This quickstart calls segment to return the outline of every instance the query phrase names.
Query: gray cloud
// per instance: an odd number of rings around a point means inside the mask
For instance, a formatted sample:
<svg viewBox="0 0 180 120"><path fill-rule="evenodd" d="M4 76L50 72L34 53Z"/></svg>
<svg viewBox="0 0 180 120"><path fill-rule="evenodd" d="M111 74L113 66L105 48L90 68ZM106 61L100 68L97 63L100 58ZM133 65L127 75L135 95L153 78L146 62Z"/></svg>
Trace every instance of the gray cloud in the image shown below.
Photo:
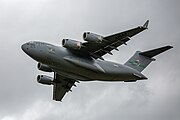
<svg viewBox="0 0 180 120"><path fill-rule="evenodd" d="M1 63L0 61L1 71L0 98L0 119L5 120L47 120L51 119L55 120L62 119L68 120L73 119L84 119L88 120L95 119L115 119L137 120L141 119L154 120L164 119L179 120L180 102L180 84L178 75L180 74L180 62L179 51L180 39L179 35L180 27L179 0L170 1L166 0L150 1L152 0L105 0L75 0L77 1L69 0L41 0L37 1L33 0L0 0L0 46ZM121 46L119 52L112 52L115 54L110 59L108 54L105 59L120 63L124 63L136 50L145 50L165 45L174 45L173 49L157 57L157 61L151 64L143 73L149 78L148 81L140 81L136 83L121 83L83 82L79 84L77 88L73 88L73 92L66 95L62 103L52 101L52 87L40 85L36 82L36 75L43 73L38 71L36 67L37 63L25 55L20 48L21 44L30 40L41 40L55 44L61 44L62 38L72 38L82 40L82 33L85 31L90 31L104 35L107 35L132 28L142 24L146 19L150 19L150 25L148 30L134 37L128 44L128 46Z"/></svg>

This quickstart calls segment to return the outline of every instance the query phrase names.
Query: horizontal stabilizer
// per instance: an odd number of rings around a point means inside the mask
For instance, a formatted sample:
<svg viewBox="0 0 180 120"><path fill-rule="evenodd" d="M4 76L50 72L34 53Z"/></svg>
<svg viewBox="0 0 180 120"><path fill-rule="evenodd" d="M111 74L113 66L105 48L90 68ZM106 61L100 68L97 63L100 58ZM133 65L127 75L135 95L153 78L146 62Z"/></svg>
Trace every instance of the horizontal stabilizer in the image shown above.
<svg viewBox="0 0 180 120"><path fill-rule="evenodd" d="M151 50L139 53L141 55L151 58L163 52L172 48L174 47L171 46L167 46L163 47Z"/></svg>
<svg viewBox="0 0 180 120"><path fill-rule="evenodd" d="M136 70L141 72L142 71L153 61L155 60L153 57L163 52L172 48L172 46L167 46L163 47L147 51L143 52L138 51L124 64Z"/></svg>

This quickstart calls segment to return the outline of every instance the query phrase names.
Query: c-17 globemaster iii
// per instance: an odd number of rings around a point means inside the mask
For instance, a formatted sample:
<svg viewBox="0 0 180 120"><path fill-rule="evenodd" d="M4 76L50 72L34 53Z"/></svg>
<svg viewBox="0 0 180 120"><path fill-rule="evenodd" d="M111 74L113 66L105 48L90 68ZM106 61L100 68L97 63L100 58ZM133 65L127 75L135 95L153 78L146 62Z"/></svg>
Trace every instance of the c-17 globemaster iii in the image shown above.
<svg viewBox="0 0 180 120"><path fill-rule="evenodd" d="M36 80L40 83L47 85L53 85L53 100L61 101L64 96L66 92L71 91L71 86L76 86L74 82L85 81L95 81L95 80L107 82L108 81L112 82L115 81L134 82L138 80L143 80L148 78L141 73L152 61L156 60L153 57L173 47L169 46L162 47L144 52L138 51L124 64L120 64L112 62L106 61L102 58L106 54L112 54L111 50L117 50L118 52L118 47L124 44L125 45L129 41L131 37L147 29L149 21L147 20L143 26L139 26L135 28L122 32L104 37L90 32L84 32L83 35L84 42L68 39L62 39L62 46L64 47L57 46L47 43L35 41L27 42L21 46L23 51L32 58L38 62L37 66L39 70L46 72L53 72L55 77L51 77L44 75L38 75Z"/></svg>

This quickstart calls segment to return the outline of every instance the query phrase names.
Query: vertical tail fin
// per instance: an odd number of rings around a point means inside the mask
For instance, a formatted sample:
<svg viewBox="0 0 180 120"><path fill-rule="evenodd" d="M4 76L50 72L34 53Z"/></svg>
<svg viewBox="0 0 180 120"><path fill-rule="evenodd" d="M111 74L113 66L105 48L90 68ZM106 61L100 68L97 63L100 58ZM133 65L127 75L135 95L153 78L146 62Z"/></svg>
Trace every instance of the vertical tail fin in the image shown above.
<svg viewBox="0 0 180 120"><path fill-rule="evenodd" d="M142 71L153 61L155 61L155 59L153 57L159 54L172 48L174 47L171 46L167 46L163 47L147 51L143 52L138 51L124 64L134 69L136 69L136 70L141 72Z"/></svg>

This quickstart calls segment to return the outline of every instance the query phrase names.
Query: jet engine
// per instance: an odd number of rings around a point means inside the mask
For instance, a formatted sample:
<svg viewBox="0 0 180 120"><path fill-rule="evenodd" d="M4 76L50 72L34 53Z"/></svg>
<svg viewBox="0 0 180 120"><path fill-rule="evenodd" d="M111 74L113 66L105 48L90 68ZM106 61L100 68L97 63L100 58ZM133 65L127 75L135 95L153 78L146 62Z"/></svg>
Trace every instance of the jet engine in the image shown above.
<svg viewBox="0 0 180 120"><path fill-rule="evenodd" d="M47 65L40 63L38 63L37 68L42 71L49 72L53 72L51 68Z"/></svg>
<svg viewBox="0 0 180 120"><path fill-rule="evenodd" d="M37 82L42 84L49 85L53 84L53 78L45 75L38 75L37 78Z"/></svg>
<svg viewBox="0 0 180 120"><path fill-rule="evenodd" d="M88 32L84 32L83 34L83 38L85 41L92 42L100 43L104 40L102 36L92 33Z"/></svg>
<svg viewBox="0 0 180 120"><path fill-rule="evenodd" d="M78 50L82 47L82 43L81 42L69 39L63 39L62 42L62 46L66 48Z"/></svg>

